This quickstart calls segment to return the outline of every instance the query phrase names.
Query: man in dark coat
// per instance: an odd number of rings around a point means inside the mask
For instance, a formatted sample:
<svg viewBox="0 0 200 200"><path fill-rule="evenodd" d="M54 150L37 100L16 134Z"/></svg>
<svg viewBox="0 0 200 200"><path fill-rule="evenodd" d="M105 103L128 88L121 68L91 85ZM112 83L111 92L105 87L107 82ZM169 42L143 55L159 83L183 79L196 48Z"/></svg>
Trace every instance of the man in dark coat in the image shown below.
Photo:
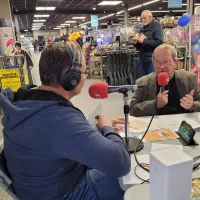
<svg viewBox="0 0 200 200"><path fill-rule="evenodd" d="M138 37L133 39L133 43L134 45L140 53L141 71L141 75L143 76L148 74L154 71L154 68L152 62L152 54L155 48L163 43L163 29L161 25L157 22L153 20L153 16L150 10L144 10L141 15L141 20L142 18L143 25L140 30L140 33Z"/></svg>

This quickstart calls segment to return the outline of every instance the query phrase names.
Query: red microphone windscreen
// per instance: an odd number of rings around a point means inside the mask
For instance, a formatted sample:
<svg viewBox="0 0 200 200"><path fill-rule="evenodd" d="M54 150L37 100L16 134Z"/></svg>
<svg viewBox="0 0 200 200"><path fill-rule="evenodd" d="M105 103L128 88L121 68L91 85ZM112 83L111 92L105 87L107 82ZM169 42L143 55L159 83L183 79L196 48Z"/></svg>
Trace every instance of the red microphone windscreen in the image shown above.
<svg viewBox="0 0 200 200"><path fill-rule="evenodd" d="M158 85L160 86L164 86L168 85L169 79L169 77L167 73L165 72L161 72L158 76Z"/></svg>
<svg viewBox="0 0 200 200"><path fill-rule="evenodd" d="M104 82L98 82L91 84L89 88L89 94L92 98L99 99L103 99L108 97L108 84Z"/></svg>

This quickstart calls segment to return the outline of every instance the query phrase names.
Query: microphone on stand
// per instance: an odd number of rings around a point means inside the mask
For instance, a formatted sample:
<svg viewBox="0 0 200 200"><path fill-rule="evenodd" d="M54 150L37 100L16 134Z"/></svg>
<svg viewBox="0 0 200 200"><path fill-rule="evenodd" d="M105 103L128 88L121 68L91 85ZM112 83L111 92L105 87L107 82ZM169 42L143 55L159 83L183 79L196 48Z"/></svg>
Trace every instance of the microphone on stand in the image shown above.
<svg viewBox="0 0 200 200"><path fill-rule="evenodd" d="M165 90L165 86L167 86L169 82L169 77L167 73L165 72L161 72L158 76L158 85L161 86L160 89L161 92L164 92Z"/></svg>
<svg viewBox="0 0 200 200"><path fill-rule="evenodd" d="M128 85L116 86L108 86L108 84L104 82L97 82L92 84L91 84L89 88L89 93L92 98L99 99L103 99L108 97L108 93L118 92L119 93L123 94L124 98L124 106L125 124L125 142L128 149L130 153L137 152L143 149L144 147L144 143L137 138L128 137L129 133L129 104L128 99L129 101L128 95L128 91L137 89L143 87L149 87L147 86Z"/></svg>
<svg viewBox="0 0 200 200"><path fill-rule="evenodd" d="M98 99L102 99L107 98L109 93L113 93L117 92L120 93L124 93L125 90L127 92L132 90L133 91L139 88L147 87L149 86L137 85L129 85L113 86L107 86L109 85L105 82L97 82L92 84L91 84L89 88L89 93L92 98Z"/></svg>

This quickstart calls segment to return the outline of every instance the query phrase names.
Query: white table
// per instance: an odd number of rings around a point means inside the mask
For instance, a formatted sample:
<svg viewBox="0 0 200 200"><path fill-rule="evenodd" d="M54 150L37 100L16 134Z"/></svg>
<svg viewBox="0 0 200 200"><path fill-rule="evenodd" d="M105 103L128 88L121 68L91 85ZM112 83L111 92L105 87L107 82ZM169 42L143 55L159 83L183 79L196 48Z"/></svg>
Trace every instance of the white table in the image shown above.
<svg viewBox="0 0 200 200"><path fill-rule="evenodd" d="M133 200L131 199L138 200L147 200L150 198L147 198L145 193L149 194L148 193L148 184L142 185L124 185L122 180L120 177L119 181L120 185L123 190L127 191L125 197L126 197L125 200ZM193 158L200 155L200 145L198 146L187 146L183 148L186 153ZM147 142L145 143L144 144L144 149L141 151L136 154L139 155L149 154L151 150L151 146L153 142ZM153 143L171 144L175 145L179 145L181 144L178 139L177 140L159 141ZM196 134L194 138L198 143L200 144L200 132L200 128L197 128L196 130ZM199 169L193 172L193 178L200 178L200 166ZM134 194L135 192L135 190L137 190L136 194ZM134 157L133 153L131 156ZM132 193L134 195L131 197ZM200 162L200 160L196 161L199 162ZM195 196L194 199L197 199ZM169 115L169 119L170 121L170 117ZM178 114L177 117L179 116ZM200 200L200 198L198 199ZM140 188L142 189L139 189ZM143 192L144 191L146 192ZM137 197L139 198L136 198Z"/></svg>

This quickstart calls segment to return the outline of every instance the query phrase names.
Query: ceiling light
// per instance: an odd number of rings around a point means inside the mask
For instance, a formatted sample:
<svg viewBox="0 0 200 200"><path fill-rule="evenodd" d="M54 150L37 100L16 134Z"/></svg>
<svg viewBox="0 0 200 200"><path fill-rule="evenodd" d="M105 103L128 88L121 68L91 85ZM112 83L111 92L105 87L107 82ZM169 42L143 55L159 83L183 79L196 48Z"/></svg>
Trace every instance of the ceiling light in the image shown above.
<svg viewBox="0 0 200 200"><path fill-rule="evenodd" d="M90 22L85 22L85 23L78 25L80 26L92 23L89 21Z"/></svg>
<svg viewBox="0 0 200 200"><path fill-rule="evenodd" d="M56 7L36 7L36 10L55 10Z"/></svg>
<svg viewBox="0 0 200 200"><path fill-rule="evenodd" d="M34 17L49 17L51 15L34 15Z"/></svg>
<svg viewBox="0 0 200 200"><path fill-rule="evenodd" d="M31 25L43 25L43 23L34 23Z"/></svg>
<svg viewBox="0 0 200 200"><path fill-rule="evenodd" d="M58 29L58 30L62 28L55 28L53 29Z"/></svg>
<svg viewBox="0 0 200 200"><path fill-rule="evenodd" d="M104 1L98 4L98 5L102 6L109 5L107 6L111 5L109 6L113 5L117 5L123 2L121 1Z"/></svg>
<svg viewBox="0 0 200 200"><path fill-rule="evenodd" d="M93 9L94 10L96 10L95 6Z"/></svg>
<svg viewBox="0 0 200 200"><path fill-rule="evenodd" d="M45 22L47 20L33 20L33 22Z"/></svg>
<svg viewBox="0 0 200 200"><path fill-rule="evenodd" d="M70 26L70 24L61 24L61 26Z"/></svg>
<svg viewBox="0 0 200 200"><path fill-rule="evenodd" d="M110 14L110 15L105 16L98 19L99 20L101 20L109 17L114 16L114 14Z"/></svg>
<svg viewBox="0 0 200 200"><path fill-rule="evenodd" d="M76 23L78 21L67 21L64 23Z"/></svg>
<svg viewBox="0 0 200 200"><path fill-rule="evenodd" d="M142 3L141 5L135 6L128 9L129 11L132 10L136 9L140 7L142 7Z"/></svg>
<svg viewBox="0 0 200 200"><path fill-rule="evenodd" d="M186 12L186 10L158 10L156 11L150 11L153 13L166 12L171 12L169 11L176 12Z"/></svg>
<svg viewBox="0 0 200 200"><path fill-rule="evenodd" d="M56 7L46 7L46 10L55 10Z"/></svg>
<svg viewBox="0 0 200 200"><path fill-rule="evenodd" d="M121 11L117 12L117 14L118 15L124 12L125 11Z"/></svg>
<svg viewBox="0 0 200 200"><path fill-rule="evenodd" d="M36 10L46 10L46 7L36 7Z"/></svg>
<svg viewBox="0 0 200 200"><path fill-rule="evenodd" d="M85 19L87 17L74 17L71 19Z"/></svg>
<svg viewBox="0 0 200 200"><path fill-rule="evenodd" d="M59 26L56 27L60 28L64 28L66 26L61 26L63 25Z"/></svg>
<svg viewBox="0 0 200 200"><path fill-rule="evenodd" d="M150 1L148 2L143 4L143 6L144 6L157 2L161 0L152 0L154 1Z"/></svg>
<svg viewBox="0 0 200 200"><path fill-rule="evenodd" d="M23 31L28 32L28 30L25 30Z"/></svg>

